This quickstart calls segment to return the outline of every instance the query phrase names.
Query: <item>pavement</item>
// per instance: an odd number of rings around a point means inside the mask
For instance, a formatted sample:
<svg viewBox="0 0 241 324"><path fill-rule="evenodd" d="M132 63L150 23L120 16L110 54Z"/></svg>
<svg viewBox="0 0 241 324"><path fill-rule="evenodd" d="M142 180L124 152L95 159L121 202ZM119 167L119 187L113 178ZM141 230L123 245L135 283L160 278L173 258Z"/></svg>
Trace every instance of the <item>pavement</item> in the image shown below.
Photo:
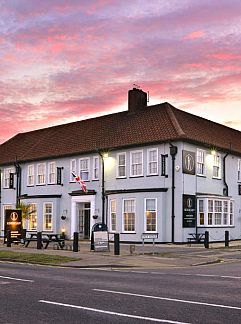
<svg viewBox="0 0 241 324"><path fill-rule="evenodd" d="M71 249L72 243L67 241L66 250L60 250L56 249L56 245L49 245L48 249L36 250L36 242L31 242L28 248L21 245L12 244L11 248L1 244L0 251L6 250L15 252L36 253L65 256L76 258L76 261L64 263L60 266L68 267L83 268L120 268L157 269L178 268L200 266L211 264L237 262L241 262L241 241L236 241L230 242L229 247L224 247L224 243L210 243L209 249L204 248L203 244L155 244L155 247L151 244L145 244L144 247L140 244L120 244L120 255L114 255L114 247L112 243L110 245L110 251L104 252L98 252L90 251L90 241L79 241L79 251L74 253Z"/></svg>

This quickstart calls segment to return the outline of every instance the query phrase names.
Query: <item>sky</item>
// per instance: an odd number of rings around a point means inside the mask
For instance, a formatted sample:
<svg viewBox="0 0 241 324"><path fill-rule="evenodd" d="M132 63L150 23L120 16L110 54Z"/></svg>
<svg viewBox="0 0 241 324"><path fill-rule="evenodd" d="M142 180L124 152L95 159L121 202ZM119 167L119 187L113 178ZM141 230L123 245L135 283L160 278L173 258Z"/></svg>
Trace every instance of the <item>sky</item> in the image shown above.
<svg viewBox="0 0 241 324"><path fill-rule="evenodd" d="M0 144L18 133L103 115L120 111L127 110L127 92L136 84L145 91L149 91L150 99L149 105L166 102L186 111L231 127L241 130L241 0L88 0L0 0Z"/></svg>

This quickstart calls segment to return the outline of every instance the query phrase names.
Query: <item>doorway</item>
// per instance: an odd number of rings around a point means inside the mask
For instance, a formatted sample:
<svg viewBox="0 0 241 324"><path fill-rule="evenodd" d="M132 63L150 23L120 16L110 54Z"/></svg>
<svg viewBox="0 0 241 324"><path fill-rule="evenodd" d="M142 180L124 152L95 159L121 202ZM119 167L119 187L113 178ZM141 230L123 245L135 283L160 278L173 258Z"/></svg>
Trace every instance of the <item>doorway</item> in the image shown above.
<svg viewBox="0 0 241 324"><path fill-rule="evenodd" d="M78 203L77 213L78 215L78 226L79 238L82 239L90 239L90 221L91 207L89 202L84 202L82 203Z"/></svg>

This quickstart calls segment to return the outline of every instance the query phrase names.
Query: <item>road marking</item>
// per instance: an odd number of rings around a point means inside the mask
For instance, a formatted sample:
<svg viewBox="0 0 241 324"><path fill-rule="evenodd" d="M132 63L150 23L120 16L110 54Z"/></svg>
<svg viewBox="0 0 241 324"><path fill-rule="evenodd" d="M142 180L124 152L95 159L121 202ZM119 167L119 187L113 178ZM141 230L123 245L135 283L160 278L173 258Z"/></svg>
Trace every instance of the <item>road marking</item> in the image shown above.
<svg viewBox="0 0 241 324"><path fill-rule="evenodd" d="M0 278L12 280L18 281L29 282L34 282L34 280L30 280L17 278L12 277L0 276Z"/></svg>
<svg viewBox="0 0 241 324"><path fill-rule="evenodd" d="M175 324L188 324L190 323L162 319L153 318L149 317L145 317L136 315L132 315L128 314L115 312L92 308L81 306L80 306L69 304L54 302L43 300L39 300L40 303L52 304L54 305L66 307L81 309L94 312L123 317L133 318L135 319L146 320L150 321L166 323Z"/></svg>
<svg viewBox="0 0 241 324"><path fill-rule="evenodd" d="M92 289L95 291L103 292L108 293L126 295L131 296L148 298L153 299L163 300L177 302L191 304L202 305L206 306L223 308L232 309L241 310L241 307L232 306L226 305L217 304L201 302L186 300L171 298L155 296L138 294L132 293L123 292L107 290L97 289Z"/></svg>

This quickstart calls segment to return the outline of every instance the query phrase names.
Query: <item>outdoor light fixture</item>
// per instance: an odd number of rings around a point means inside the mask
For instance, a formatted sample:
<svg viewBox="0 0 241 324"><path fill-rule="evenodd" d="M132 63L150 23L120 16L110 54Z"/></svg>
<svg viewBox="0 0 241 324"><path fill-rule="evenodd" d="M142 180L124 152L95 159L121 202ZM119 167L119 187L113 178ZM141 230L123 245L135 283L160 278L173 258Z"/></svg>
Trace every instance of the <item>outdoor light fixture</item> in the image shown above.
<svg viewBox="0 0 241 324"><path fill-rule="evenodd" d="M67 210L63 210L61 217L61 220L66 220L67 216Z"/></svg>

